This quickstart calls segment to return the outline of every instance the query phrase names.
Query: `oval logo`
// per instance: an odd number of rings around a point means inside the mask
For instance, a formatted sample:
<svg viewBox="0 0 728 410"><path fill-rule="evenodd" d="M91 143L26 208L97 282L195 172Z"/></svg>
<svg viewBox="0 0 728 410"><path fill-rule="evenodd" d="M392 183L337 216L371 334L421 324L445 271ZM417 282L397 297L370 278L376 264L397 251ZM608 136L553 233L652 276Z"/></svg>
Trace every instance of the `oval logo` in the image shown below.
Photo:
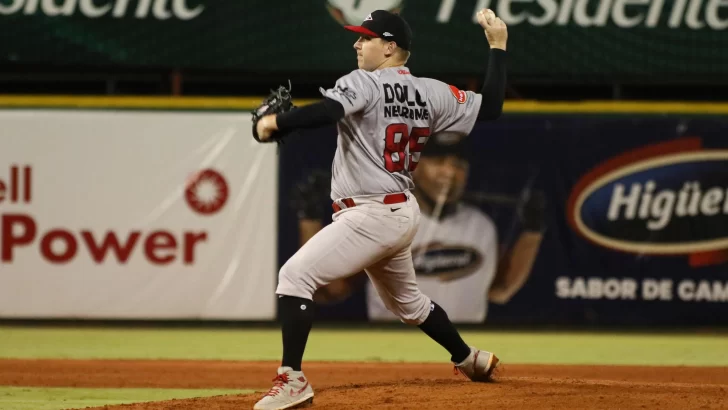
<svg viewBox="0 0 728 410"><path fill-rule="evenodd" d="M618 156L606 162L582 178L572 191L567 209L567 217L573 229L591 242L610 249L641 254L692 254L728 250L728 150L703 150L699 139L684 139L655 145Z"/></svg>
<svg viewBox="0 0 728 410"><path fill-rule="evenodd" d="M481 265L483 261L483 257L476 249L468 247L451 246L447 246L439 244L432 244L425 249L420 248L412 250L415 270L417 275L422 276L436 276L443 282L455 280L469 275L475 272Z"/></svg>

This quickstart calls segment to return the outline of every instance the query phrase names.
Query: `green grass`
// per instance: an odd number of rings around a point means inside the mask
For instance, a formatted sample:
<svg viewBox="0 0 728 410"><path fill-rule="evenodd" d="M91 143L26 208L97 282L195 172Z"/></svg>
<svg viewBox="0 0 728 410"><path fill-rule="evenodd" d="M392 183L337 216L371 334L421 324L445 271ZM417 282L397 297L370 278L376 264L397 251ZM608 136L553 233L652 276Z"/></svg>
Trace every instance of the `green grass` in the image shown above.
<svg viewBox="0 0 728 410"><path fill-rule="evenodd" d="M210 359L233 360L279 360L281 352L280 335L277 330L182 329L50 328L0 327L0 357L13 358L130 359ZM462 332L465 341L484 349L497 352L502 359L510 363L676 365L707 366L728 366L728 335L714 335L603 333L598 334L546 332ZM442 348L416 329L399 331L347 330L334 330L314 329L309 339L304 360L365 361L447 362L448 356Z"/></svg>
<svg viewBox="0 0 728 410"><path fill-rule="evenodd" d="M129 388L120 389L100 388L41 388L19 387L0 387L0 409L25 410L47 410L76 409L99 406L175 399L249 393L253 391L237 390L157 389Z"/></svg>

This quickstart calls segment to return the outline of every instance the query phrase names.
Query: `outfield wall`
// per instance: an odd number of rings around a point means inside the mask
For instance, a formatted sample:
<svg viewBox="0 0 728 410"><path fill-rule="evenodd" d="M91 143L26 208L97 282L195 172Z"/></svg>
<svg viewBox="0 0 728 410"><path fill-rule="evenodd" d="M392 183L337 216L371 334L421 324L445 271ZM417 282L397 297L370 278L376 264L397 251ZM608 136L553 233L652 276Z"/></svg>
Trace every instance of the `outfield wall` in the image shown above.
<svg viewBox="0 0 728 410"><path fill-rule="evenodd" d="M16 318L107 318L226 319L266 320L275 317L273 293L275 287L277 168L275 148L252 143L249 113L57 110L0 110L0 232L0 316Z"/></svg>
<svg viewBox="0 0 728 410"><path fill-rule="evenodd" d="M248 112L258 99L3 97L0 162L0 318L203 319L272 320L275 316L276 271L300 246L299 191L312 174L324 177L308 196L323 226L331 221L326 182L336 142L333 126L304 132L280 147L253 143ZM446 218L416 240L416 265L421 286L460 323L513 324L719 325L727 323L728 295L728 105L671 103L519 103L507 103L505 116L497 122L478 124L471 135L467 186L458 209L469 209L460 222L483 229L468 233ZM317 293L320 319L396 321L374 307L376 299L362 274Z"/></svg>

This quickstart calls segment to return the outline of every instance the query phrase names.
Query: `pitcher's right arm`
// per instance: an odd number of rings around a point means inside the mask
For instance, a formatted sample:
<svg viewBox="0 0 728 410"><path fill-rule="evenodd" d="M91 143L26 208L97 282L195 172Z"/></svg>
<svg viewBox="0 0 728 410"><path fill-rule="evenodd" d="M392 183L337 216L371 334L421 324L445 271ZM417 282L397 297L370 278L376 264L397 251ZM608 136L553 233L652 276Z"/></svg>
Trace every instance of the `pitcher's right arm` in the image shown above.
<svg viewBox="0 0 728 410"><path fill-rule="evenodd" d="M430 89L430 101L434 110L433 132L448 131L465 134L469 134L477 120L494 120L500 117L505 97L506 71L506 46L508 34L506 25L498 17L487 21L486 16L491 14L485 9L478 12L478 20L483 28L490 47L484 82L482 88L479 93L460 90L456 87L436 80L428 79L428 85Z"/></svg>

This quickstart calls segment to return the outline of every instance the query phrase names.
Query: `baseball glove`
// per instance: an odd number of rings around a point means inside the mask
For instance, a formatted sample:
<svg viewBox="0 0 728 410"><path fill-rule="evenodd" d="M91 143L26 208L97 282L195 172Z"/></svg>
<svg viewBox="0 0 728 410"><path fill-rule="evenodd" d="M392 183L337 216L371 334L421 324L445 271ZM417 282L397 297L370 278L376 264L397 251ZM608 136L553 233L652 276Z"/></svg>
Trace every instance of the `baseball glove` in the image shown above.
<svg viewBox="0 0 728 410"><path fill-rule="evenodd" d="M289 111L294 108L291 95L291 86L289 81L289 88L280 85L277 90L271 90L271 92L257 108L252 112L252 126L254 139L259 142L265 143L272 142L281 143L286 133L276 132L268 139L264 141L260 141L257 131L257 122L264 116L272 114L279 114Z"/></svg>

